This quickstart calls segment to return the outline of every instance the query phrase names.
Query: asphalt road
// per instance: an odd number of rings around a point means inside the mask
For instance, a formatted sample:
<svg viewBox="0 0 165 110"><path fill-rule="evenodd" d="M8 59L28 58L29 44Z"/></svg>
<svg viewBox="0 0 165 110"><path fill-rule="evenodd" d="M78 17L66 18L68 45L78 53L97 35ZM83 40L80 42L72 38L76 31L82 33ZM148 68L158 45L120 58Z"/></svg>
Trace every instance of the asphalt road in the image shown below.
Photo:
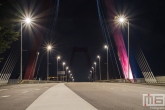
<svg viewBox="0 0 165 110"><path fill-rule="evenodd" d="M33 102L43 93L48 89L56 84L54 83L44 83L42 84L26 84L14 85L4 86L0 86L0 110L24 110Z"/></svg>
<svg viewBox="0 0 165 110"><path fill-rule="evenodd" d="M74 103L73 102L77 99L75 99L69 95L75 96L73 93L66 91L63 90L62 87L66 90L67 87L83 99L95 108L99 110L152 110L148 107L143 107L142 104L142 94L165 94L165 86L155 86L138 84L118 83L95 83L91 82L78 83L75 82L71 83L65 83L66 87L59 85L58 86L54 83L36 84L24 84L16 85L4 86L0 86L0 110L24 110L26 109L33 103L38 99L40 101L43 97L43 96L49 101L45 101L44 104L49 105L45 103L52 102L51 97L54 101L56 97L60 98L55 100L57 101L62 98L66 100L65 98L73 98L68 100L71 100L64 103L73 104L73 105L69 107L73 107ZM54 94L54 90L56 92L54 96L55 98L52 97L52 94ZM68 110L73 110L68 107L64 107ZM56 94L60 94L59 96L55 96ZM50 108L49 106L47 110L51 109ZM61 89L63 91L58 91ZM42 94L44 93L45 95ZM36 103L39 104L41 103ZM80 109L75 109L78 110Z"/></svg>
<svg viewBox="0 0 165 110"><path fill-rule="evenodd" d="M92 105L99 110L152 110L148 107L143 107L142 104L142 94L165 94L165 86L156 86L146 85L136 84L118 83L67 83L66 86L68 87L78 95Z"/></svg>

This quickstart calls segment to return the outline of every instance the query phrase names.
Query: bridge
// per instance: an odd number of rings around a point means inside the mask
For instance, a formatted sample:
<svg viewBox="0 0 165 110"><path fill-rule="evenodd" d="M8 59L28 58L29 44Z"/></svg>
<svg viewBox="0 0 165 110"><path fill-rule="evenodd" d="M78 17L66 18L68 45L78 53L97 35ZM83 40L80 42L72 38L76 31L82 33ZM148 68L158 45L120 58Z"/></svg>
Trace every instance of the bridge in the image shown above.
<svg viewBox="0 0 165 110"><path fill-rule="evenodd" d="M139 30L135 31L134 26L138 24L126 15L121 15L117 6L123 4L113 0L76 0L78 1L72 0L67 1L63 0L52 0L20 1L18 3L12 0L12 9L16 11L20 20L16 24L16 29L21 35L18 41L13 42L10 49L8 49L2 54L3 58L2 62L0 62L0 110L84 110L140 110L165 109L165 78L164 74L163 59L159 52L156 54L156 49L149 48L147 43L139 39L143 37L145 41L149 41L148 36ZM137 3L137 7L141 7L141 5ZM0 1L0 7L3 5ZM134 6L134 2L130 2ZM159 63L160 59L163 63L160 63ZM28 11L30 15L27 16ZM160 57L155 58L156 55Z"/></svg>

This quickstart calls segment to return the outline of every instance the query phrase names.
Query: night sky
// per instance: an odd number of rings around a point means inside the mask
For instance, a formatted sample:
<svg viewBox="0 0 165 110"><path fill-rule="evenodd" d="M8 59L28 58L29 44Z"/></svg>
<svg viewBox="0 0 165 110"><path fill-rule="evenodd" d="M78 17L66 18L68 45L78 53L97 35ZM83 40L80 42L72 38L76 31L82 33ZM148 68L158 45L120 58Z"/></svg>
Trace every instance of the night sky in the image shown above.
<svg viewBox="0 0 165 110"><path fill-rule="evenodd" d="M79 53L75 54L71 71L76 81L88 81L89 72L94 61L98 62L97 55L101 55L101 64L102 78L105 79L106 77L106 51L103 46L106 44L100 24L98 14L96 0L60 0L58 15L56 18L54 27L52 29L57 1L52 1L52 2L48 10L50 13L43 17L38 24L42 24L42 20L48 22L43 26L48 30L44 32L44 37L41 46L39 50L40 54L38 61L41 61L38 76L42 77L42 79L45 79L46 73L46 52L44 48L45 44L49 42L53 43L54 48L50 55L50 76L56 76L56 58L59 54L62 58L59 63L59 70L62 70L62 62L65 61L69 66L72 51L73 47L87 47L88 49L92 65L90 66L89 65L86 59L85 53ZM132 53L133 55L133 51L135 42L139 45L143 52L155 76L165 75L164 71L165 63L165 27L165 12L164 14L165 7L165 3L161 0L155 0L157 1L149 0L114 0L116 10L118 14L125 14L128 18L130 22L130 44ZM28 52L23 54L23 64L26 65L26 61L29 53L32 37L29 37L26 31L24 31L24 44L23 48ZM109 70L110 78L119 78L119 74L117 68L115 64L109 56ZM18 0L16 2L25 6L29 4L34 3L34 0L29 0L25 3ZM19 74L19 61L18 61L14 70L13 74ZM122 30L125 41L127 34L127 29L125 26ZM104 10L105 17L105 22L109 21L108 17L106 17L106 10ZM41 0L35 1L35 5L41 4ZM104 3L103 0L100 0L103 7ZM0 65L2 69L4 61ZM4 54L9 53L10 49ZM114 48L115 44L112 38ZM19 44L18 40L15 44ZM38 13L44 13L39 11L38 11ZM39 66L39 62L37 68L37 70ZM98 67L97 69L97 75L98 73ZM139 77L143 77L140 74ZM121 71L121 66L119 70ZM141 74L139 70L137 71ZM38 72L36 70L35 74ZM117 53L117 50L114 51ZM25 67L23 71L25 71Z"/></svg>

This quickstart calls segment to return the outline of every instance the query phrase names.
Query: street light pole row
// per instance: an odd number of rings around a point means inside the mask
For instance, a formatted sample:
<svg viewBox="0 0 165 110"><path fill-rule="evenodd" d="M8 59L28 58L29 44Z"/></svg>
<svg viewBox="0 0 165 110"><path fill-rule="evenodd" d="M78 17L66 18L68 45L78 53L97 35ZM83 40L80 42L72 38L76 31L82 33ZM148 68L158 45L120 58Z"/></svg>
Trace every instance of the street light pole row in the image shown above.
<svg viewBox="0 0 165 110"><path fill-rule="evenodd" d="M20 51L20 80L21 82L23 78L22 71L22 43L23 31L22 33L23 27L23 23L30 24L32 20L30 18L26 18L22 23L21 21L21 38L20 39L21 43L19 44L21 44ZM49 44L47 47L47 78L46 78L48 82L49 72L49 53L52 48L51 44L50 46ZM58 61L60 58L60 56L58 56L57 59L57 82L58 80ZM63 62L63 70L64 72L64 68L65 62Z"/></svg>
<svg viewBox="0 0 165 110"><path fill-rule="evenodd" d="M105 49L107 49L107 80L109 80L109 72L108 72L108 46L107 45L104 46ZM96 62L94 62L94 65L95 65L95 69L92 67L93 70L93 79L94 81L96 80ZM101 82L101 66L100 66L100 56L99 55L97 57L99 59L99 77ZM92 74L92 73L91 74ZM92 75L91 76L92 76Z"/></svg>
<svg viewBox="0 0 165 110"><path fill-rule="evenodd" d="M129 22L126 18L122 17L116 17L114 18L118 21L116 22L123 23L127 23L128 29L128 59L127 63L128 71L127 69L128 74L127 72L128 75L127 78L130 79L130 57L129 59L130 55L130 47L129 43L130 45L129 38ZM109 80L109 75L108 62L108 49L109 49L108 45L105 45L104 48L107 49L107 80ZM96 56L99 58L99 67L100 79L101 81L101 73L100 60L100 56ZM96 75L96 63L94 63L95 65L95 74L94 72L94 68L92 67L94 75L93 73L93 76L94 78L93 79L97 80L95 79Z"/></svg>

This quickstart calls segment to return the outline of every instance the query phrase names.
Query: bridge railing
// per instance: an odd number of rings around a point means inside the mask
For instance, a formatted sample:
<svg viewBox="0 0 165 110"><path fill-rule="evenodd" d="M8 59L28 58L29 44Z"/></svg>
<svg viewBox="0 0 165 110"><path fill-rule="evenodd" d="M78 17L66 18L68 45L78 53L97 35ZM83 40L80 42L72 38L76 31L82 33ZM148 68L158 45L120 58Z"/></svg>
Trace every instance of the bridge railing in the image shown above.
<svg viewBox="0 0 165 110"><path fill-rule="evenodd" d="M17 79L10 79L8 80L0 80L0 85L15 84L19 84L21 82Z"/></svg>
<svg viewBox="0 0 165 110"><path fill-rule="evenodd" d="M59 83L63 81L57 81L47 80L49 81L45 80L23 80L22 79L21 84L28 84L41 83Z"/></svg>
<svg viewBox="0 0 165 110"><path fill-rule="evenodd" d="M158 83L165 83L165 76L157 76L155 77Z"/></svg>

